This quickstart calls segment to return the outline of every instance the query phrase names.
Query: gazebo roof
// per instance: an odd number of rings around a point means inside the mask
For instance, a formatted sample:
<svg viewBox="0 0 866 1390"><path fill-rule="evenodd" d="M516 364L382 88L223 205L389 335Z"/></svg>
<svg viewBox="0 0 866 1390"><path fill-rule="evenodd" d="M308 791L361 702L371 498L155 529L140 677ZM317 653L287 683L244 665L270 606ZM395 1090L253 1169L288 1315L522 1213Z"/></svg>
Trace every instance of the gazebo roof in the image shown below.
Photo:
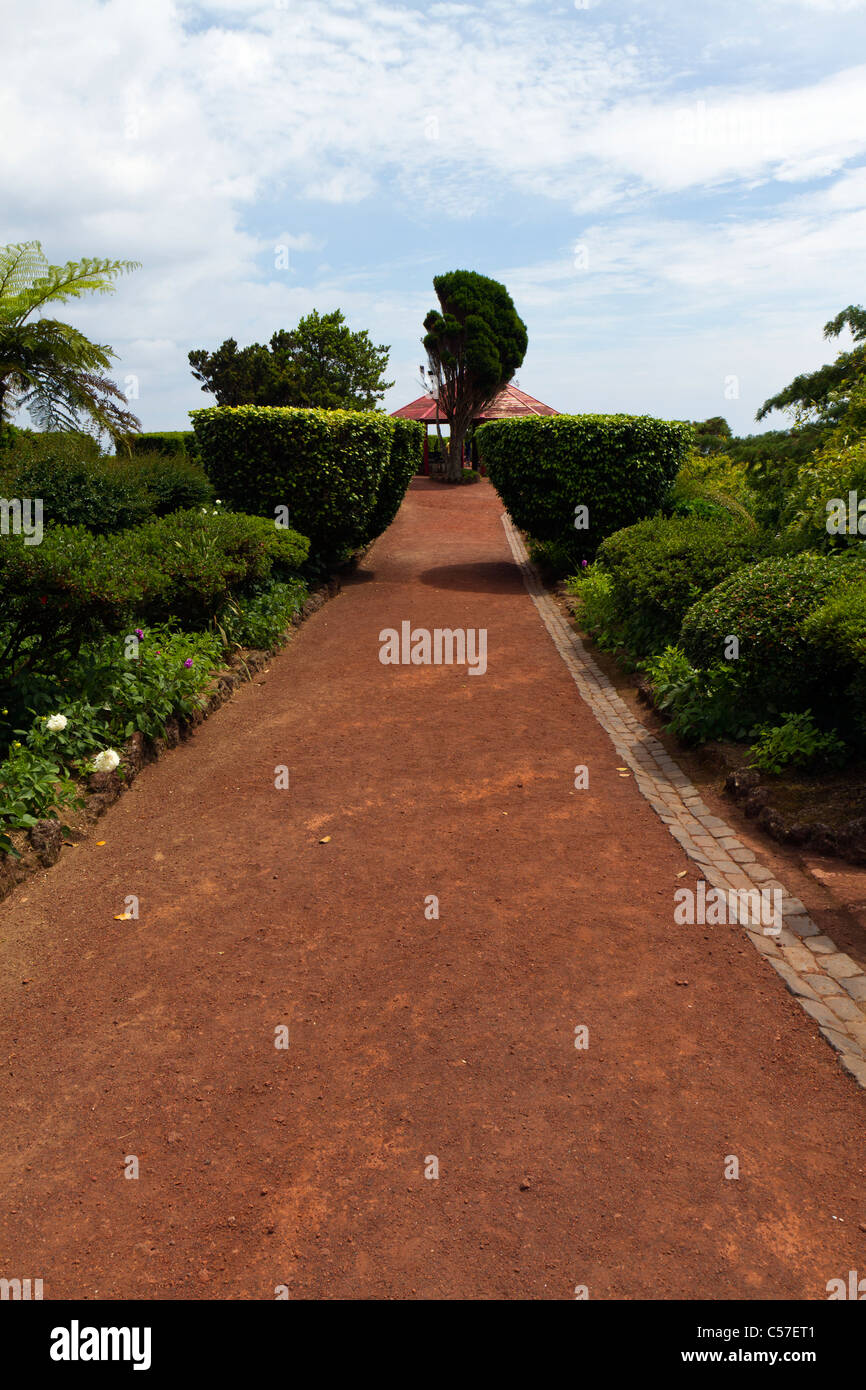
<svg viewBox="0 0 866 1390"><path fill-rule="evenodd" d="M476 422L530 415L539 415L547 416L559 414L556 410L546 405L514 386L510 385L505 387L487 408L476 417ZM437 404L434 398L429 395L423 395L414 401L391 413L396 417L426 422L435 422L437 418ZM440 412L438 418L445 423Z"/></svg>

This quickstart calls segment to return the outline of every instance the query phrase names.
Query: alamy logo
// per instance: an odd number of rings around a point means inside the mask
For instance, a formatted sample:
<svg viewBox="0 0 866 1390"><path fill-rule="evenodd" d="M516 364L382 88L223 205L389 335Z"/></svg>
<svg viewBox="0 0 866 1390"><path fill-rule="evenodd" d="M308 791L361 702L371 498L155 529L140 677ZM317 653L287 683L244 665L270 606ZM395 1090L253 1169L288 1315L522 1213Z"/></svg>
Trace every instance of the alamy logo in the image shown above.
<svg viewBox="0 0 866 1390"><path fill-rule="evenodd" d="M133 1370L148 1370L151 1365L151 1343L152 1331L150 1327L101 1327L89 1326L81 1327L77 1319L73 1319L68 1327L58 1326L52 1329L51 1335L50 1358L57 1361L124 1361L133 1363Z"/></svg>
<svg viewBox="0 0 866 1390"><path fill-rule="evenodd" d="M41 1278L33 1279L27 1278L23 1279L13 1278L15 1279L0 1278L0 1301L27 1301L43 1299L43 1282Z"/></svg>
<svg viewBox="0 0 866 1390"><path fill-rule="evenodd" d="M39 545L43 538L43 502L41 498L8 499L0 497L0 534L5 535L11 534L24 535L24 545Z"/></svg>
<svg viewBox="0 0 866 1390"><path fill-rule="evenodd" d="M838 1278L829 1280L826 1285L828 1296L828 1301L843 1300L866 1301L866 1278L858 1279L858 1271L849 1269L847 1287L844 1279Z"/></svg>
<svg viewBox="0 0 866 1390"><path fill-rule="evenodd" d="M380 664L425 665L468 665L470 675L483 675L487 668L487 629L481 629L412 629L410 621L402 621L400 632L393 628L383 629L379 635L380 648L379 657Z"/></svg>
<svg viewBox="0 0 866 1390"><path fill-rule="evenodd" d="M779 935L782 927L782 892L778 889L708 889L705 880L699 880L696 893L686 887L674 891L674 921L679 925L692 924L722 925L733 923L763 927L763 935Z"/></svg>
<svg viewBox="0 0 866 1390"><path fill-rule="evenodd" d="M830 535L848 534L855 535L866 535L866 499L859 500L857 491L849 491L847 502L841 498L831 498L826 505L827 514L826 529Z"/></svg>

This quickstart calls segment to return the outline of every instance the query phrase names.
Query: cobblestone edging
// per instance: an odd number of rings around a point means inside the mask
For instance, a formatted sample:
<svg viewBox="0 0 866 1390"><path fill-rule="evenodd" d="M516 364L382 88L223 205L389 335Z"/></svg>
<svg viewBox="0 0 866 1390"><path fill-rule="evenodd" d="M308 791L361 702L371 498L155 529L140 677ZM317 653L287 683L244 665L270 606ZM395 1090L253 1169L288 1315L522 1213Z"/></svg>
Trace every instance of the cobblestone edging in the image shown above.
<svg viewBox="0 0 866 1390"><path fill-rule="evenodd" d="M792 896L725 822L713 814L661 742L633 715L561 613L553 597L542 587L520 536L506 513L501 518L512 552L531 597L580 694L611 739L618 756L633 771L638 788L691 860L699 866L707 883L723 891L765 889L782 891L782 928L779 934L770 936L746 926L745 934L778 974L838 1054L842 1067L866 1090L866 973L819 930L801 901Z"/></svg>

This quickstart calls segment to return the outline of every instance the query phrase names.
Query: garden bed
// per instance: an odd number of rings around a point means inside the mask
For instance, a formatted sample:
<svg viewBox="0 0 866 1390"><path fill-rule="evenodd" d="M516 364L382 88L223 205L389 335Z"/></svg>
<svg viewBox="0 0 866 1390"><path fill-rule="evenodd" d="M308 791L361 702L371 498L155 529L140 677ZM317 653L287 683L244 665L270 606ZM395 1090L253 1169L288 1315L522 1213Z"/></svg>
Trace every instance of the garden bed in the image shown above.
<svg viewBox="0 0 866 1390"><path fill-rule="evenodd" d="M198 726L232 697L237 689L265 667L275 653L290 640L293 631L289 628L282 640L266 651L245 649L234 652L222 667L215 669L201 697L201 705L187 717L172 717L167 720L163 737L150 738L136 730L120 749L120 765L112 772L92 772L80 786L84 802L78 809L65 812L63 824L56 818L40 819L29 832L13 831L9 837L18 855L0 854L0 901L31 875L56 863L65 844L74 843L89 836L95 823L132 783L143 768L191 736ZM297 627L340 590L343 576L357 565L361 551L326 583L309 595L292 620L292 628Z"/></svg>
<svg viewBox="0 0 866 1390"><path fill-rule="evenodd" d="M655 705L651 685L639 672L627 673L614 655L598 647L592 636L581 629L582 639L592 648L594 658L616 684L621 694L628 692L633 702L642 704L652 727L696 782L710 775L723 794L735 801L756 827L778 843L837 858L856 865L866 865L866 765L855 761L839 770L811 774L792 767L776 777L748 767L750 749L742 744L714 740L698 746L685 745L671 732ZM556 589L573 621L577 602L559 583Z"/></svg>

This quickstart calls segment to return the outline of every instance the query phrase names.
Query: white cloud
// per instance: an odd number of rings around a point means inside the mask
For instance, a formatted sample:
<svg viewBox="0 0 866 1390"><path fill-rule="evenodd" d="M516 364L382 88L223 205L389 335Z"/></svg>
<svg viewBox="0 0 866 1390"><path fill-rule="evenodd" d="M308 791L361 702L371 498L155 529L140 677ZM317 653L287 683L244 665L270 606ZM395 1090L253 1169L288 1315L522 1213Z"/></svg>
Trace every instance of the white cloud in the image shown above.
<svg viewBox="0 0 866 1390"><path fill-rule="evenodd" d="M440 253L494 273L501 266L538 342L569 342L570 325L585 315L627 359L651 351L643 307L660 316L665 295L695 336L686 347L666 317L665 330L691 362L699 313L724 315L726 343L747 318L750 344L759 330L752 307L797 296L799 340L825 300L828 314L858 295L866 172L851 166L866 155L865 68L849 63L854 48L840 40L836 69L783 80L775 38L779 17L807 32L806 8L853 10L851 4L796 0L758 5L740 32L704 17L695 52L715 55L693 73L667 52L682 16L651 4L637 17L614 3L579 9L505 0L424 5L376 0L217 0L202 6L159 0L28 0L27 20L3 33L0 127L15 134L0 144L0 177L5 193L5 240L40 236L51 259L95 253L140 259L144 269L122 283L114 300L81 304L76 321L123 352L121 368L142 376L141 415L155 424L181 423L184 409L203 400L187 373L186 351L228 337L260 341L313 307L340 307L378 340L394 343L394 361L412 362ZM406 230L406 256L359 250L354 219L362 214L387 238L395 223ZM574 215L574 239L588 244L591 266L581 281L561 234L563 210ZM511 272L509 242L536 219L535 253ZM710 215L693 206L714 189L729 190L731 201ZM833 186L799 203L797 185L831 175ZM551 357L545 362L568 403L569 366ZM479 242L475 219L495 211L499 232ZM294 252L288 271L274 265L276 245ZM775 210L755 198L762 188L785 199ZM316 266L304 255L326 247L329 263ZM400 290L417 273L418 295Z"/></svg>

